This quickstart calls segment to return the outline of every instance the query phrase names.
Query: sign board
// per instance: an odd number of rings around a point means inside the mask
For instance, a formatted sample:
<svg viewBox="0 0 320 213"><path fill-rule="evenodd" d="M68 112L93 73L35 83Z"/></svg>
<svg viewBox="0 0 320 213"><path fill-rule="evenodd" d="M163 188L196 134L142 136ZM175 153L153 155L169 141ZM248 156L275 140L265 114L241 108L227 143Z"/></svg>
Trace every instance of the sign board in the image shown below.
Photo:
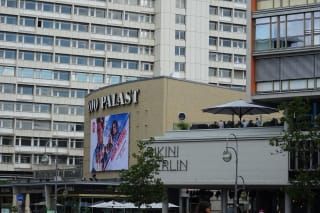
<svg viewBox="0 0 320 213"><path fill-rule="evenodd" d="M23 202L24 200L24 195L20 193L21 194L17 194L16 197L17 201L20 202L18 201Z"/></svg>

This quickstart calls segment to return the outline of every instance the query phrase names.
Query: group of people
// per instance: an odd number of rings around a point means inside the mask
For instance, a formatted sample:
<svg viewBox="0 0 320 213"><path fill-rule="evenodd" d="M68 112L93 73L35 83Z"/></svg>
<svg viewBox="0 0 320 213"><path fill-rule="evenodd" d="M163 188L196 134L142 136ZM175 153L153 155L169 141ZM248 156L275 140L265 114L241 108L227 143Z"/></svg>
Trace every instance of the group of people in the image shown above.
<svg viewBox="0 0 320 213"><path fill-rule="evenodd" d="M215 121L210 127L213 128L237 128L254 127L261 127L262 125L262 121L258 118L256 118L255 122L252 120L246 121L248 120L243 119L242 121L238 121L237 123L234 123L234 121L230 121L230 120L226 122L221 120L219 122Z"/></svg>

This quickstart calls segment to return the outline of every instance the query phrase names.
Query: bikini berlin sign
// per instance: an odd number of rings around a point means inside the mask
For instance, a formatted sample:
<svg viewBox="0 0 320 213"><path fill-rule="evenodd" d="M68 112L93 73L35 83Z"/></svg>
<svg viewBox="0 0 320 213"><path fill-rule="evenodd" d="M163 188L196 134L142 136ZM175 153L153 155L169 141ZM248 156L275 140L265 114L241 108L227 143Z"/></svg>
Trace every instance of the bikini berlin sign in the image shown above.
<svg viewBox="0 0 320 213"><path fill-rule="evenodd" d="M122 92L110 94L103 96L99 98L93 99L88 102L88 111L91 113L99 110L100 108L104 110L109 108L113 108L126 105L137 104L139 100L140 91L139 89L137 90L131 90L126 92Z"/></svg>

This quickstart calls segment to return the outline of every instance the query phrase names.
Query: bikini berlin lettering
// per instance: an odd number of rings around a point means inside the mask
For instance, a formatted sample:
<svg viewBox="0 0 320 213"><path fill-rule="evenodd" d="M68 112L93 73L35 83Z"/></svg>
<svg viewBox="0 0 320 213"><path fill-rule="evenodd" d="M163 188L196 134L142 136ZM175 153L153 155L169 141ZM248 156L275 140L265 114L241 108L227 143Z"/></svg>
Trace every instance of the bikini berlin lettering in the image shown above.
<svg viewBox="0 0 320 213"><path fill-rule="evenodd" d="M131 91L115 93L104 96L100 98L93 99L88 102L88 109L90 113L93 112L98 111L100 108L104 110L108 108L112 108L126 105L137 104L139 100L140 90L129 90Z"/></svg>
<svg viewBox="0 0 320 213"><path fill-rule="evenodd" d="M181 159L179 155L180 153L180 151L179 146L163 146L159 147L155 147L154 150L156 155L161 155L164 159L160 162L159 163L159 171L167 171L171 172L178 171L188 171L188 160L184 159Z"/></svg>

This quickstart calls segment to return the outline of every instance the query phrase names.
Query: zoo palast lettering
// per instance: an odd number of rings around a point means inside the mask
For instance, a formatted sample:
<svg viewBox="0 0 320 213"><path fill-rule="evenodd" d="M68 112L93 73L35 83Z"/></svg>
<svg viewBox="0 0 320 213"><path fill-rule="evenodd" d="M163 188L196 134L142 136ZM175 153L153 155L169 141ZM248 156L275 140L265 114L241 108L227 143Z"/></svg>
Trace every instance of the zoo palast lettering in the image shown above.
<svg viewBox="0 0 320 213"><path fill-rule="evenodd" d="M112 108L120 106L135 104L137 104L139 100L140 91L139 89L137 90L131 90L126 92L122 92L110 94L106 96L104 96L100 98L93 99L88 102L88 109L90 113L93 112L98 111L101 107L103 110L107 108Z"/></svg>

